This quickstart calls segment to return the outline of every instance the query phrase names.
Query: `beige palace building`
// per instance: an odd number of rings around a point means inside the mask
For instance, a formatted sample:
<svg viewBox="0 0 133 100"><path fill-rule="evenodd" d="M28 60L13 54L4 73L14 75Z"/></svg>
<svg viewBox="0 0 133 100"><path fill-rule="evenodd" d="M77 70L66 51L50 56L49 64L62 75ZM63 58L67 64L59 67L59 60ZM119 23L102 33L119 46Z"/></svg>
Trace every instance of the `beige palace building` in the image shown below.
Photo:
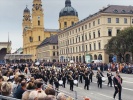
<svg viewBox="0 0 133 100"><path fill-rule="evenodd" d="M42 60L48 62L58 62L59 60L58 45L58 36L56 35L54 35L50 37L45 39L37 48L37 60L41 60L42 62Z"/></svg>
<svg viewBox="0 0 133 100"><path fill-rule="evenodd" d="M114 36L121 30L127 27L129 27L133 25L133 6L129 6L113 5L108 5L108 7L102 9L95 13L96 14L91 15L67 28L63 30L58 33L58 37L59 55L59 59L62 63L63 62L70 60L73 60L79 62L83 62L85 61L85 57L88 55L90 56L91 60L101 60L105 63L107 63L112 60L112 56L105 53L105 46L108 42L108 40L112 38Z"/></svg>

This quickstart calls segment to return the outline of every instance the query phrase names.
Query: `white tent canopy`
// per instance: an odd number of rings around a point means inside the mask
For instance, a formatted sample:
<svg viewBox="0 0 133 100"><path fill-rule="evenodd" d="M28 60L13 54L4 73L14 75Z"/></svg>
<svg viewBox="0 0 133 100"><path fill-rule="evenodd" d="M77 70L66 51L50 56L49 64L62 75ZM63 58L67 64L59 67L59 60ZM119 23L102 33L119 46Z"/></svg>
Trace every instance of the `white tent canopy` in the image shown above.
<svg viewBox="0 0 133 100"><path fill-rule="evenodd" d="M27 59L31 59L32 55L26 54L6 54L5 58L4 56L5 59L14 60Z"/></svg>

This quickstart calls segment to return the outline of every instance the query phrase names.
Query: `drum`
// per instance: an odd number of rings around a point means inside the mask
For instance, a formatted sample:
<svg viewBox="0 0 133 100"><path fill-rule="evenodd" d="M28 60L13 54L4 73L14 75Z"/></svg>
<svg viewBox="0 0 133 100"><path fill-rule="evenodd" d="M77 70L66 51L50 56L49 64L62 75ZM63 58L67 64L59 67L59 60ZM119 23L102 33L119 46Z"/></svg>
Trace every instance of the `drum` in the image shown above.
<svg viewBox="0 0 133 100"><path fill-rule="evenodd" d="M74 80L74 84L77 85L78 83L78 81L76 80Z"/></svg>
<svg viewBox="0 0 133 100"><path fill-rule="evenodd" d="M61 80L59 80L59 84L62 85L63 83L63 81Z"/></svg>
<svg viewBox="0 0 133 100"><path fill-rule="evenodd" d="M105 82L106 80L106 78L104 77L102 77L102 82Z"/></svg>

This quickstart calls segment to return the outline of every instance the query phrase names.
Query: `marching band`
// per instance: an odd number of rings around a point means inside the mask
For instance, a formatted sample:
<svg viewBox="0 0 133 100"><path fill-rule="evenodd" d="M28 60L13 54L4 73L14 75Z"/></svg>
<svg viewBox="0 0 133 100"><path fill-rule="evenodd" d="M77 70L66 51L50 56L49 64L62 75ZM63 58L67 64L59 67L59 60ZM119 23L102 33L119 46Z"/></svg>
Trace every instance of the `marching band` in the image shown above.
<svg viewBox="0 0 133 100"><path fill-rule="evenodd" d="M85 89L89 90L90 81L91 82L93 81L93 77L94 73L92 69L89 67L81 65L82 66L77 66L75 67L71 66L56 68L55 67L49 68L47 66L47 68L43 66L33 67L29 67L29 70L26 66L24 72L27 74L30 70L31 76L32 77L34 77L36 79L40 78L43 79L43 80L46 85L49 81L49 85L50 84L54 87L55 87L56 90L59 90L59 86L61 86L65 88L66 88L66 83L70 85L70 89L72 92L75 84L78 88L78 83L84 83L84 90ZM107 85L111 87L112 87L112 81L114 84L115 90L114 97L113 95L114 99L116 95L119 91L119 97L120 99L118 100L121 100L121 92L122 88L121 83L122 85L122 79L117 71L116 76L115 75L113 79L113 75L110 69L109 68L107 75L108 80L108 84ZM101 88L102 90L102 83L106 80L100 69L99 68L96 74L98 88ZM83 81L84 79L84 82Z"/></svg>

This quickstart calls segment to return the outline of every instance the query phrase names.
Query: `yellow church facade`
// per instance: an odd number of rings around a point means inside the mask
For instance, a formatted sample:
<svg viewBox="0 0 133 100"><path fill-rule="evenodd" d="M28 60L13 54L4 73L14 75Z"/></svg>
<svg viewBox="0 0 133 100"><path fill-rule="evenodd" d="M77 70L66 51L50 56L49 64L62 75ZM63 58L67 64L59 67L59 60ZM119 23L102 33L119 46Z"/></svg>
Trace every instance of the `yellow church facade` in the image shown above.
<svg viewBox="0 0 133 100"><path fill-rule="evenodd" d="M26 7L23 14L23 24L22 22L23 30L23 51L24 49L23 53L26 54L31 54L32 56L32 60L36 60L37 56L36 51L37 46L41 44L43 40L52 35L58 34L57 33L58 30L56 29L45 29L44 26L44 15L42 5L42 1L40 0L33 0L33 3L32 14L31 13L30 15L30 10ZM32 20L31 18L31 15L32 15Z"/></svg>
<svg viewBox="0 0 133 100"><path fill-rule="evenodd" d="M33 0L33 3L32 14L31 14L29 9L26 7L23 14L23 24L22 22L23 30L23 54L30 54L32 55L32 59L33 61L37 59L38 59L37 55L42 53L37 51L37 47L48 37L52 37L51 36L56 34L60 31L58 30L63 30L68 27L74 25L74 23L78 22L79 21L78 16L78 14L76 10L71 6L71 1L69 0L65 0L65 7L60 11L59 16L59 29L45 29L44 26L44 15L42 5L42 1L40 0ZM44 51L45 53L45 49L43 49Z"/></svg>

